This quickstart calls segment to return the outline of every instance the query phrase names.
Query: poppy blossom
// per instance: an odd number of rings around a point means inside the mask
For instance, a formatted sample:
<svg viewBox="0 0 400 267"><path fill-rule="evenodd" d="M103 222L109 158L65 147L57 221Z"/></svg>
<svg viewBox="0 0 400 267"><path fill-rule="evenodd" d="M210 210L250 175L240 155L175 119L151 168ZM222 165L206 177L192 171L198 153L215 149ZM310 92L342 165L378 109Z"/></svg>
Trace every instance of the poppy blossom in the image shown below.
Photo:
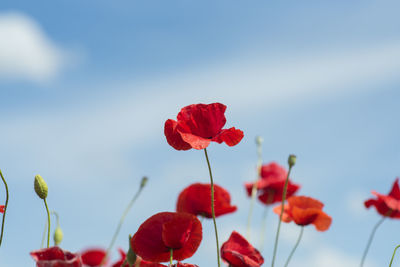
<svg viewBox="0 0 400 267"><path fill-rule="evenodd" d="M258 267L262 265L264 261L262 256L259 251L252 246L246 239L237 232L233 231L231 235L227 241L222 245L221 250L221 256L223 260L227 262L230 266L235 267Z"/></svg>
<svg viewBox="0 0 400 267"><path fill-rule="evenodd" d="M136 259L135 264L132 266L135 267L167 267L167 266L157 263L153 262L145 261L140 258L142 257L137 256ZM130 264L126 263L123 265L122 265L125 261L126 257L126 253L121 249L119 249L120 256L120 260L116 262L111 266L114 267L129 267L129 265Z"/></svg>
<svg viewBox="0 0 400 267"><path fill-rule="evenodd" d="M388 195L385 195L372 191L372 194L376 196L376 200L372 198L365 201L364 204L366 208L373 206L376 208L377 212L383 216L394 218L400 218L400 197L399 178L396 178L391 190Z"/></svg>
<svg viewBox="0 0 400 267"><path fill-rule="evenodd" d="M169 119L165 122L164 128L164 132L168 143L177 150L188 150L192 148L200 150L207 148L211 141L219 143L225 142L229 146L233 146L239 143L244 136L242 131L233 127L228 129L222 129L226 122L225 114L226 106L220 103L213 103L211 104L192 104L181 109L177 116L177 121Z"/></svg>
<svg viewBox="0 0 400 267"><path fill-rule="evenodd" d="M36 267L81 267L82 265L81 259L79 255L63 250L56 246L54 247L46 248L34 251L33 250L30 254L36 262Z"/></svg>
<svg viewBox="0 0 400 267"><path fill-rule="evenodd" d="M93 248L83 251L81 254L82 263L85 265L93 267L98 266L103 263L104 263L108 262L106 261L103 262L104 257L106 256L106 252L104 249L98 248Z"/></svg>
<svg viewBox="0 0 400 267"><path fill-rule="evenodd" d="M206 217L207 218L212 218L211 203L211 184L207 184L195 183L185 188L179 195L177 203L177 212L185 212ZM230 204L231 200L229 192L220 186L215 184L214 185L214 199L215 217L236 211L237 207Z"/></svg>
<svg viewBox="0 0 400 267"><path fill-rule="evenodd" d="M302 196L292 196L287 200L288 204L284 206L284 212L282 216L282 221L287 222L294 221L298 225L304 226L306 225L313 224L318 231L326 231L330 226L332 221L331 217L322 211L324 204L317 200L310 197ZM280 205L274 208L274 212L280 216L282 206Z"/></svg>
<svg viewBox="0 0 400 267"><path fill-rule="evenodd" d="M195 253L202 239L202 226L197 217L188 213L166 212L162 212L154 215L149 218L142 224L134 235L131 240L131 248L135 253L145 260L156 262L167 262L170 258L170 250L173 249L173 259L180 261L190 257Z"/></svg>
<svg viewBox="0 0 400 267"><path fill-rule="evenodd" d="M271 162L271 163L263 165L261 169L261 176L256 183L257 194L260 201L267 205L276 203L282 201L284 187L287 176L287 171L284 167L280 165L275 162ZM296 193L300 187L299 185L292 183L289 178L287 187L287 191L286 196L288 198ZM255 183L246 183L245 186L248 196L251 196L252 188Z"/></svg>
<svg viewBox="0 0 400 267"><path fill-rule="evenodd" d="M0 213L4 213L5 206L4 205L0 205Z"/></svg>

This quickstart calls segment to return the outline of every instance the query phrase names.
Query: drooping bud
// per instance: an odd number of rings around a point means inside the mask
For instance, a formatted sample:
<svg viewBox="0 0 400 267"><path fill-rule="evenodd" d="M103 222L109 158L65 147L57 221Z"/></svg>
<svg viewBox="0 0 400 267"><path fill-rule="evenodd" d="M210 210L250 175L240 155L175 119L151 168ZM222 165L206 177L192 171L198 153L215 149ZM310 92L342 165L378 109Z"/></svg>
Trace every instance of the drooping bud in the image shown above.
<svg viewBox="0 0 400 267"><path fill-rule="evenodd" d="M58 226L57 226L54 232L54 233L53 237L55 246L58 246L61 242L63 239L63 234L62 229Z"/></svg>
<svg viewBox="0 0 400 267"><path fill-rule="evenodd" d="M46 199L48 194L48 187L46 183L43 178L39 175L36 175L35 178L34 185L34 189L37 195L42 199Z"/></svg>
<svg viewBox="0 0 400 267"><path fill-rule="evenodd" d="M141 181L140 187L142 188L146 185L148 181L148 177L144 176Z"/></svg>
<svg viewBox="0 0 400 267"><path fill-rule="evenodd" d="M290 168L294 166L296 162L296 156L292 154L290 156L289 154L288 163Z"/></svg>

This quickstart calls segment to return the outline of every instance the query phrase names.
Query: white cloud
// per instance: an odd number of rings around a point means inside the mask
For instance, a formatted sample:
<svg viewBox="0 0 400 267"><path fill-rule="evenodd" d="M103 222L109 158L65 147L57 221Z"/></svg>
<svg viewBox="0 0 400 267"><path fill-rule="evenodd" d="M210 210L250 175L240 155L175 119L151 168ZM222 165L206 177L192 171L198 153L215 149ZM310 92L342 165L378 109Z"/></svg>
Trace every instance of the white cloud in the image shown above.
<svg viewBox="0 0 400 267"><path fill-rule="evenodd" d="M64 52L53 43L46 35L41 28L32 18L20 13L2 13L0 16L0 78L32 80L38 82L46 81L55 77L65 65L66 61Z"/></svg>

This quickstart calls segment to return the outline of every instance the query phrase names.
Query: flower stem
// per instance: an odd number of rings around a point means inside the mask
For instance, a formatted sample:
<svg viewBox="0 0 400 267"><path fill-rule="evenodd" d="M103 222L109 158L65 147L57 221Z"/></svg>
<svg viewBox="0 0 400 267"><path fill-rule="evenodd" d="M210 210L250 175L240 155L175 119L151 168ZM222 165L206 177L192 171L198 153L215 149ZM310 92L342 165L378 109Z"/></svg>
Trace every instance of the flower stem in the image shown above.
<svg viewBox="0 0 400 267"><path fill-rule="evenodd" d="M260 137L256 137L257 151L257 157L258 155L257 164L257 177L254 182L252 187L251 194L250 206L248 215L247 224L247 232L246 236L249 242L250 240L251 224L252 216L255 200L257 193L257 184L261 176L262 158L262 142Z"/></svg>
<svg viewBox="0 0 400 267"><path fill-rule="evenodd" d="M173 250L174 249L170 248L170 266L172 267L173 263Z"/></svg>
<svg viewBox="0 0 400 267"><path fill-rule="evenodd" d="M262 216L262 222L260 238L260 252L262 252L264 248L265 238L266 226L266 222L269 209L269 207L270 206L266 205ZM273 198L273 194L269 194L268 197L267 203L271 203Z"/></svg>
<svg viewBox="0 0 400 267"><path fill-rule="evenodd" d="M46 232L47 234L47 229L48 225L47 220L46 220L43 232L42 240L41 244L41 248L43 248L45 242ZM56 227L60 226L59 225L59 216L57 212L53 211L51 211L50 214L54 214L56 217Z"/></svg>
<svg viewBox="0 0 400 267"><path fill-rule="evenodd" d="M397 245L394 250L391 260L389 266L390 267L392 266L392 264L396 251L400 246L400 245Z"/></svg>
<svg viewBox="0 0 400 267"><path fill-rule="evenodd" d="M299 244L303 234L304 230L304 226L301 226L301 228L300 233L295 245L290 254L284 266L285 267L287 267L289 263L289 262L297 248Z"/></svg>
<svg viewBox="0 0 400 267"><path fill-rule="evenodd" d="M5 204L4 211L2 218L1 234L0 237L0 245L1 247L3 236L4 230L5 218L8 204L9 196L8 186L2 173L0 169L0 175L5 187L6 193L6 200Z"/></svg>
<svg viewBox="0 0 400 267"><path fill-rule="evenodd" d="M374 236L377 229L382 223L385 219L387 217L383 216L377 223L373 228L373 229L368 240L367 245L365 249L361 260L360 267L361 267L365 264L364 263L366 257L371 244Z"/></svg>
<svg viewBox="0 0 400 267"><path fill-rule="evenodd" d="M44 201L47 213L48 221L48 228L47 243L47 248L49 248L50 240L50 214L46 199L45 197L44 200Z"/></svg>
<svg viewBox="0 0 400 267"><path fill-rule="evenodd" d="M220 256L219 247L218 234L215 216L214 197L214 187L212 173L206 147L204 150L207 163L209 171L211 187L211 208L213 221L215 233L216 240L217 254L217 259L218 267L220 267Z"/></svg>
<svg viewBox="0 0 400 267"><path fill-rule="evenodd" d="M139 188L135 195L134 195L132 199L127 206L121 217L111 241L109 246L107 250L106 249L106 254L103 259L100 265L100 266L104 263L110 252L114 244L119 233L123 223L126 217L132 206L139 196L146 183L147 179L147 177L143 177Z"/></svg>
<svg viewBox="0 0 400 267"><path fill-rule="evenodd" d="M284 210L284 206L287 190L288 183L290 174L292 167L292 165L289 165L289 168L285 182L284 187L282 198L281 209L281 211L279 219L277 231L274 245L273 256L271 267L273 267L275 261L278 243L280 228L283 214Z"/></svg>

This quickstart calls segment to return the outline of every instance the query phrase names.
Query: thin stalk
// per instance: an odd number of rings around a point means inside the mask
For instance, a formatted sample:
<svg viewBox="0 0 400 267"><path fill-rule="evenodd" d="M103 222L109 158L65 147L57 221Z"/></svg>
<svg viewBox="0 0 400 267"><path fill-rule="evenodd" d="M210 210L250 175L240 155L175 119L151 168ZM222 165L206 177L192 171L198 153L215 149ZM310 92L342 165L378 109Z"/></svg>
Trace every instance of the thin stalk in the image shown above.
<svg viewBox="0 0 400 267"><path fill-rule="evenodd" d="M391 260L389 266L390 267L392 266L392 264L396 251L400 246L400 245L397 245L394 250Z"/></svg>
<svg viewBox="0 0 400 267"><path fill-rule="evenodd" d="M207 151L206 147L204 150L207 163L209 171L211 187L211 205L212 215L215 233L216 241L217 253L217 257L218 267L220 267L220 256L219 247L218 234L215 216L214 197L214 189L213 178L210 164L207 152Z"/></svg>
<svg viewBox="0 0 400 267"><path fill-rule="evenodd" d="M301 226L301 228L300 233L295 245L290 254L284 266L285 267L287 267L291 259L299 244L303 234L304 230L304 226Z"/></svg>
<svg viewBox="0 0 400 267"><path fill-rule="evenodd" d="M269 209L269 205L266 205L262 216L262 222L260 238L260 252L262 252L264 248L265 239L266 225L266 221ZM275 194L271 193L268 196L267 203L271 203L272 200L274 195Z"/></svg>
<svg viewBox="0 0 400 267"><path fill-rule="evenodd" d="M368 251L372 242L374 236L377 229L382 223L386 218L386 216L383 216L377 223L373 228L373 229L368 240L367 245L365 249L361 260L360 267L362 267L366 258Z"/></svg>
<svg viewBox="0 0 400 267"><path fill-rule="evenodd" d="M3 237L5 221L5 218L8 205L9 195L8 186L2 173L0 169L0 175L5 187L6 193L6 200L5 204L4 211L2 218L2 222L0 238L0 245L1 247Z"/></svg>
<svg viewBox="0 0 400 267"><path fill-rule="evenodd" d="M250 205L247 222L247 231L246 236L248 240L249 241L250 241L251 223L255 200L257 193L257 184L261 176L262 160L262 142L257 138L256 137L257 149L257 176L254 183L253 184L251 192L251 196Z"/></svg>
<svg viewBox="0 0 400 267"><path fill-rule="evenodd" d="M173 263L173 250L174 249L170 248L170 266L172 267Z"/></svg>
<svg viewBox="0 0 400 267"><path fill-rule="evenodd" d="M42 237L41 248L45 247L44 246L45 240L48 226L47 219L44 226L44 228ZM54 214L56 217L56 229L59 225L59 216L57 212L53 211L51 211L50 214Z"/></svg>
<svg viewBox="0 0 400 267"><path fill-rule="evenodd" d="M114 244L119 233L123 223L132 206L135 202L136 201L145 185L144 179L148 180L146 179L148 178L144 177L138 190L125 209L122 215L118 224L115 232L113 236L109 246L107 250L106 249L106 254L101 263L100 266L104 263L110 252Z"/></svg>
<svg viewBox="0 0 400 267"><path fill-rule="evenodd" d="M282 198L281 211L278 224L275 241L274 245L273 256L271 267L273 267L275 261L278 243L280 228L283 214L284 210L284 205L286 197L288 182L290 174L292 167L292 165L289 165L289 168L287 176L285 181L283 193Z"/></svg>
<svg viewBox="0 0 400 267"><path fill-rule="evenodd" d="M50 240L50 227L51 229L50 225L51 227L50 220L50 214L46 199L44 199L44 201L47 213L48 221L48 228L47 243L47 248L49 248Z"/></svg>

